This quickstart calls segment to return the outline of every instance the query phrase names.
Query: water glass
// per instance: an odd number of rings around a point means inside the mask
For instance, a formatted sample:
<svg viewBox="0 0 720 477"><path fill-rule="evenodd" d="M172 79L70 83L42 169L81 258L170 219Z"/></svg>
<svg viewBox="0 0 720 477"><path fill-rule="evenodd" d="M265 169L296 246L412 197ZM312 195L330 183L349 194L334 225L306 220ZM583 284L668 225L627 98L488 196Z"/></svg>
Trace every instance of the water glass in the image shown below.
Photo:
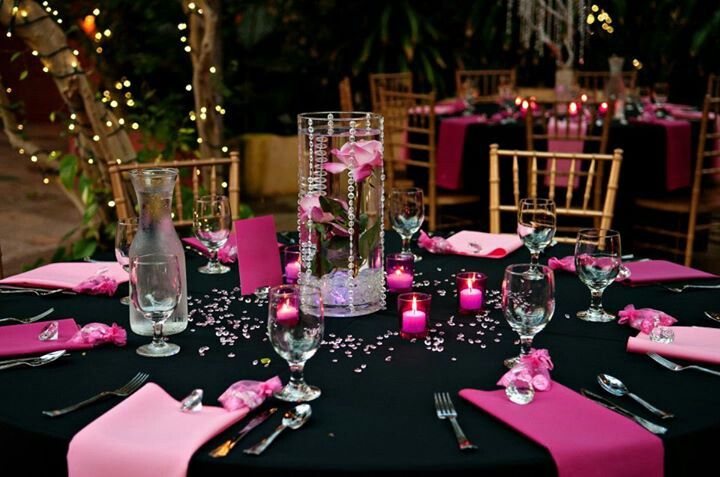
<svg viewBox="0 0 720 477"><path fill-rule="evenodd" d="M323 337L324 327L324 316L322 296L319 288L305 285L280 285L272 288L269 293L268 326L268 334L274 350L289 363L291 373L290 381L274 396L280 400L292 402L310 401L320 396L322 390L306 383L303 374L305 362L313 356L319 348Z"/></svg>
<svg viewBox="0 0 720 477"><path fill-rule="evenodd" d="M531 258L531 265L537 267L539 260L539 256L547 246L551 244L556 231L556 208L553 200L540 198L526 198L521 200L518 209L517 215L518 223L517 231L519 236L530 252Z"/></svg>
<svg viewBox="0 0 720 477"><path fill-rule="evenodd" d="M138 228L138 219L134 217L130 218L118 220L116 225L115 242L115 254L117 262L122 266L125 271L129 273L130 269L129 251L130 247ZM120 302L124 305L130 305L130 290L127 296L121 298Z"/></svg>
<svg viewBox="0 0 720 477"><path fill-rule="evenodd" d="M230 268L221 264L218 260L218 251L228 240L231 229L231 210L227 196L209 195L198 198L196 202L193 217L193 231L197 239L206 247L210 254L210 258L208 264L199 268L199 273L210 274L223 274L228 272Z"/></svg>
<svg viewBox="0 0 720 477"><path fill-rule="evenodd" d="M653 85L653 98L658 108L659 107L662 107L667 103L669 94L669 84L665 82L658 82Z"/></svg>
<svg viewBox="0 0 720 477"><path fill-rule="evenodd" d="M401 237L402 241L402 252L411 254L410 242L414 234L418 232L424 220L424 208L423 191L419 188L393 188L389 197L390 217L393 228ZM421 257L415 255L415 262L420 261Z"/></svg>
<svg viewBox="0 0 720 477"><path fill-rule="evenodd" d="M589 309L577 313L577 317L585 321L598 322L608 322L614 320L615 316L606 312L602 305L602 296L604 291L618 276L621 272L622 267L620 234L616 231L607 229L584 229L578 232L575 248L575 262L577 273L581 281L589 287L591 292L591 303Z"/></svg>
<svg viewBox="0 0 720 477"><path fill-rule="evenodd" d="M554 282L554 273L548 266L538 266L530 264L518 264L506 267L502 287L502 310L505 317L510 326L520 337L521 354L517 357L505 360L505 365L510 368L519 362L520 357L530 353L534 336L542 330L552 318L555 309Z"/></svg>
<svg viewBox="0 0 720 477"><path fill-rule="evenodd" d="M135 256L130 262L131 299L134 305L143 315L147 319L152 321L153 327L153 336L152 343L141 346L136 350L139 355L147 357L165 357L177 354L180 349L178 345L166 342L163 336L163 326L166 320L174 313L182 293L181 275L179 262L176 255L154 254Z"/></svg>

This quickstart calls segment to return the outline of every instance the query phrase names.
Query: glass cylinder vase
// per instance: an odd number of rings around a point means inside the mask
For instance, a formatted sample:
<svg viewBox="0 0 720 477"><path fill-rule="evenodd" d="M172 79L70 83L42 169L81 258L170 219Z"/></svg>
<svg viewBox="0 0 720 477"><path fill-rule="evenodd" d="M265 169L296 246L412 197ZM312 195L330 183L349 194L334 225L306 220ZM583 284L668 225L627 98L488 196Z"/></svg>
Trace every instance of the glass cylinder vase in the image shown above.
<svg viewBox="0 0 720 477"><path fill-rule="evenodd" d="M187 287L185 256L183 247L172 221L172 197L179 170L172 168L151 168L149 169L137 169L130 172L130 177L137 196L140 212L137 232L132 242L129 252L130 261L136 256L152 254L174 255L178 259L182 284L182 295L174 313L164 324L164 335L171 335L179 333L186 329L188 322ZM134 333L144 336L152 336L153 332L152 322L144 317L142 313L131 304L130 309L130 327Z"/></svg>
<svg viewBox="0 0 720 477"><path fill-rule="evenodd" d="M625 58L614 55L608 58L609 68L609 78L606 87L605 95L608 100L614 102L614 120L625 120L625 105L627 97L626 87L622 73Z"/></svg>
<svg viewBox="0 0 720 477"><path fill-rule="evenodd" d="M385 307L383 260L384 203L383 118L377 114L362 112L319 112L298 115L299 171L298 226L302 259L300 283L315 286L321 290L326 316L355 316L369 314Z"/></svg>

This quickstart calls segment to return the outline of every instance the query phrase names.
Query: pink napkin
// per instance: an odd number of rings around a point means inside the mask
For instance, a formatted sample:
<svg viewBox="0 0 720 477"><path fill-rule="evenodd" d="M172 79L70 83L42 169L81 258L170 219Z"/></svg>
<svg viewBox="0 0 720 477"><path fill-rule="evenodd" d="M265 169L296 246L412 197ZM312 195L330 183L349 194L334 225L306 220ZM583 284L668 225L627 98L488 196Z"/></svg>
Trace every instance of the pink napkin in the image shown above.
<svg viewBox="0 0 720 477"><path fill-rule="evenodd" d="M471 231L462 231L447 238L447 242L452 246L456 254L476 257L493 258L502 258L522 247L523 244L520 238L515 234L495 234Z"/></svg>
<svg viewBox="0 0 720 477"><path fill-rule="evenodd" d="M578 117L570 118L569 127L566 119L558 121L552 116L548 122L548 134L556 136L577 137L584 135L587 127L587 121ZM571 140L549 139L547 142L547 148L549 152L570 153L582 153L584 149L584 141L580 140ZM571 164L571 160L556 160L556 172L555 185L561 187L567 187L568 181L568 176L563 174L568 174L570 170ZM577 176L573 180L573 188L579 187L580 182ZM581 164L576 160L575 167L575 171L579 173ZM545 185L549 185L550 179L549 175L545 177ZM548 164L548 174L550 171L550 165Z"/></svg>
<svg viewBox="0 0 720 477"><path fill-rule="evenodd" d="M37 337L51 321L45 321L27 324L7 325L0 327L0 357L17 356L35 354L43 354L59 350L86 349L91 348L93 344L77 342L68 342L80 329L73 318L56 320L58 324L58 340L41 341Z"/></svg>
<svg viewBox="0 0 720 477"><path fill-rule="evenodd" d="M0 280L0 284L56 289L54 288L72 289L93 276L101 273L113 279L118 283L128 282L128 275L119 263L115 262L60 262L50 264Z"/></svg>
<svg viewBox="0 0 720 477"><path fill-rule="evenodd" d="M237 251L241 290L241 295L248 295L254 293L257 288L265 286L274 286L282 284L282 278L280 256L276 236L275 225L273 215L235 221L234 226L237 236L238 251Z"/></svg>
<svg viewBox="0 0 720 477"><path fill-rule="evenodd" d="M468 389L461 390L459 395L547 449L553 457L560 477L658 477L663 475L663 445L661 440L632 421L603 407L556 382L549 391L536 394L532 403L522 406L510 402L503 391L483 391Z"/></svg>
<svg viewBox="0 0 720 477"><path fill-rule="evenodd" d="M628 262L623 264L629 269L631 273L630 277L623 282L632 286L639 285L644 285L662 282L684 281L686 280L719 278L718 276L668 261L662 260L648 260L646 261Z"/></svg>
<svg viewBox="0 0 720 477"><path fill-rule="evenodd" d="M235 234L231 233L228 238L228 239L218 252L218 257L219 261L226 264L233 263L237 260L237 251L236 238ZM199 251L208 258L209 256L209 252L205 246L197 239L193 237L188 237L181 240L191 247Z"/></svg>
<svg viewBox="0 0 720 477"><path fill-rule="evenodd" d="M673 343L662 343L651 341L648 335L641 332L635 337L629 337L627 345L627 351L635 353L656 353L669 358L683 359L693 361L699 361L716 364L720 364L720 328L673 326L674 338Z"/></svg>
<svg viewBox="0 0 720 477"><path fill-rule="evenodd" d="M467 129L470 124L482 123L486 123L487 119L485 115L473 115L448 118L441 120L438 140L436 180L439 187L451 190L456 190L461 188L462 184L462 168L465 139Z"/></svg>
<svg viewBox="0 0 720 477"><path fill-rule="evenodd" d="M81 430L72 438L67 455L69 477L129 477L185 477L192 454L207 441L244 417L248 412L247 408L230 412L220 407L205 406L198 412L180 412L180 404L155 383L149 383Z"/></svg>

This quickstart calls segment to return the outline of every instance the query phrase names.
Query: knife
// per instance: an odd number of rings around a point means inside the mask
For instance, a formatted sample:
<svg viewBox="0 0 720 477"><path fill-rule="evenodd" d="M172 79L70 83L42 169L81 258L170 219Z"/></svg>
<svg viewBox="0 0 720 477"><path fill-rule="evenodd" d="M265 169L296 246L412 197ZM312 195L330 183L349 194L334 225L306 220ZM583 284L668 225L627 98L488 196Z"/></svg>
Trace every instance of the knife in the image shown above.
<svg viewBox="0 0 720 477"><path fill-rule="evenodd" d="M208 454L214 458L225 457L241 439L253 429L262 423L275 413L278 409L277 406L264 411L245 425L245 427L238 432L235 437L229 439L213 450Z"/></svg>
<svg viewBox="0 0 720 477"><path fill-rule="evenodd" d="M598 404L633 420L650 432L654 434L665 434L668 429L662 426L656 424L632 413L609 400L586 389L582 388L580 393L584 396L594 401Z"/></svg>

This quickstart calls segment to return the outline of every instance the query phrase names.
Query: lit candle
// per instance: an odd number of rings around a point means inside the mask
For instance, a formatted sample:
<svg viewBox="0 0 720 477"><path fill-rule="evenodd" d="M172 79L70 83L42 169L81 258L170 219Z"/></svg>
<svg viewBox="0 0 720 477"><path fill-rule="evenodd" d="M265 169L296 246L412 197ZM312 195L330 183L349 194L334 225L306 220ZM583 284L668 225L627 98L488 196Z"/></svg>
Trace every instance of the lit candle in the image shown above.
<svg viewBox="0 0 720 477"><path fill-rule="evenodd" d="M573 102L571 102L568 107L569 109L569 114L572 115L576 115L578 112L578 107L577 103Z"/></svg>
<svg viewBox="0 0 720 477"><path fill-rule="evenodd" d="M473 288L473 279L467 279L468 288L464 289L460 291L460 308L466 310L478 310L482 308L482 299L483 301L482 291L476 288Z"/></svg>
<svg viewBox="0 0 720 477"><path fill-rule="evenodd" d="M401 331L410 334L419 334L425 332L426 328L426 313L417 309L417 298L413 296L412 309L403 312L402 317L402 326Z"/></svg>
<svg viewBox="0 0 720 477"><path fill-rule="evenodd" d="M286 279L288 283L295 283L299 276L301 269L301 265L299 261L292 261L287 263L285 267L285 271Z"/></svg>
<svg viewBox="0 0 720 477"><path fill-rule="evenodd" d="M387 282L389 291L393 292L409 290L412 288L413 280L413 274L405 271L403 267L397 267L392 273L388 274L387 278Z"/></svg>
<svg viewBox="0 0 720 477"><path fill-rule="evenodd" d="M599 107L599 112L603 114L607 112L609 107L607 102L602 102Z"/></svg>
<svg viewBox="0 0 720 477"><path fill-rule="evenodd" d="M278 309L276 315L277 323L281 325L288 326L293 326L298 323L299 319L298 309L294 306L289 303L289 301L285 301Z"/></svg>
<svg viewBox="0 0 720 477"><path fill-rule="evenodd" d="M520 106L521 105L523 100L522 99L520 96L517 96L514 102L516 106Z"/></svg>

